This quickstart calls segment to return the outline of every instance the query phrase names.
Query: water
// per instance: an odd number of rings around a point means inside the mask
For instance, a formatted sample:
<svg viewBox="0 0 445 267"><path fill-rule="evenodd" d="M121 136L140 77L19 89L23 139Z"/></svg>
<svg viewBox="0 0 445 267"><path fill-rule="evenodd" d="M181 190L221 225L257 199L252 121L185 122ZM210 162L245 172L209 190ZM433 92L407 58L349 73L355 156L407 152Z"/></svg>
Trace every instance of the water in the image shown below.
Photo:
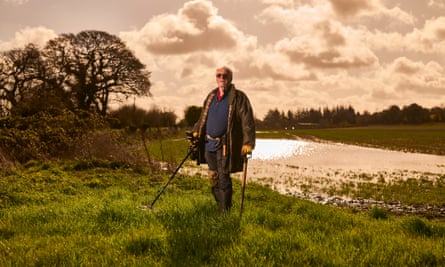
<svg viewBox="0 0 445 267"><path fill-rule="evenodd" d="M417 153L410 153L371 148L328 142L316 142L299 140L277 139L257 139L257 145L253 152L252 157L248 162L247 182L255 182L268 186L282 194L293 195L312 200L322 201L331 197L328 193L331 189L339 189L345 186L349 187L361 183L385 183L410 179L426 179L434 181L445 175L445 156L441 156ZM195 170L206 176L207 166L204 165ZM239 179L242 173L238 173L231 176Z"/></svg>
<svg viewBox="0 0 445 267"><path fill-rule="evenodd" d="M257 139L257 145L252 155L252 159L269 160L277 159L295 156L306 155L310 155L315 148L314 143L310 142L293 140L281 139Z"/></svg>
<svg viewBox="0 0 445 267"><path fill-rule="evenodd" d="M445 174L445 156L441 156L416 153L409 153L326 142L321 143L309 141L294 140L258 139L256 147L248 164L248 180L258 182L284 194L300 196L306 198L327 198L329 189L338 189L344 186L356 185L360 183L376 183L407 180L408 179L424 179L435 180Z"/></svg>
<svg viewBox="0 0 445 267"><path fill-rule="evenodd" d="M252 160L261 161L261 164L271 164L283 162L284 163L309 167L328 168L370 172L396 170L445 173L445 157L441 156L417 153L410 153L380 149L363 147L336 143L323 143L308 141L280 139L258 139L256 147L252 155Z"/></svg>

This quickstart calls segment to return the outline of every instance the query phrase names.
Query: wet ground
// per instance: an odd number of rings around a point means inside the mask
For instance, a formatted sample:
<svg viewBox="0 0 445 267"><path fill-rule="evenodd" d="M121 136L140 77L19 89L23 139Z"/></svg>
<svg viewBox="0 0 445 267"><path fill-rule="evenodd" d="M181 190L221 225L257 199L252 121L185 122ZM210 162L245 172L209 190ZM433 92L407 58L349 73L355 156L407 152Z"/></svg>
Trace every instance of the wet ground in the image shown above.
<svg viewBox="0 0 445 267"><path fill-rule="evenodd" d="M321 203L342 206L353 206L361 209L365 209L375 206L384 206L388 209L401 212L408 211L415 213L420 209L433 209L445 216L445 208L437 207L413 207L405 206L401 203L382 203L373 200L353 199L345 195L332 195L333 189L338 189L345 186L353 186L359 183L382 183L410 179L426 179L434 181L445 174L445 156L441 156L415 153L409 153L326 142L317 142L301 140L275 139L258 139L256 147L248 164L248 180L267 186L283 194L295 196ZM205 173L206 165L199 169ZM239 178L240 174L234 175Z"/></svg>

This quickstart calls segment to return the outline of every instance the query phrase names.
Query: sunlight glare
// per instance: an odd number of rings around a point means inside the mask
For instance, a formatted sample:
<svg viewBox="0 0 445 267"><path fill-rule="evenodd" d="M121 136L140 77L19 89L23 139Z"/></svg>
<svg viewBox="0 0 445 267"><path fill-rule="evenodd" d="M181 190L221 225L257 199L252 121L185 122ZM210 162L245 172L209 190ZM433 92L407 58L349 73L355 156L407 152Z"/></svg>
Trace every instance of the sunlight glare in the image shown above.
<svg viewBox="0 0 445 267"><path fill-rule="evenodd" d="M289 157L297 155L306 155L310 153L311 149L308 142L295 140L278 139L257 139L256 147L252 154L252 158L255 159L269 160Z"/></svg>

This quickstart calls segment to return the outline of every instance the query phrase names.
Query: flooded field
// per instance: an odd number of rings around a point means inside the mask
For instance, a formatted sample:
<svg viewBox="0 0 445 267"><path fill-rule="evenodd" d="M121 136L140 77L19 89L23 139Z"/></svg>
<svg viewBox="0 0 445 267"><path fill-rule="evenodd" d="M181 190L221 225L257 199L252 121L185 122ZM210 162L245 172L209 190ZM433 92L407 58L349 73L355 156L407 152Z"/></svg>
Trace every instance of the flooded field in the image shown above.
<svg viewBox="0 0 445 267"><path fill-rule="evenodd" d="M445 156L441 156L415 153L409 153L328 142L317 142L302 140L274 139L258 139L256 147L248 164L248 182L255 182L269 187L283 194L290 195L323 203L330 202L333 198L338 202L351 201L350 197L343 195L333 195L329 192L337 191L344 186L352 187L360 183L386 183L394 181L410 179L422 179L435 180L445 174ZM204 176L208 166L201 166L200 170ZM240 178L241 174L237 173L233 177Z"/></svg>
<svg viewBox="0 0 445 267"><path fill-rule="evenodd" d="M437 179L441 174L445 174L445 157L441 156L415 153L409 153L326 142L322 143L307 141L294 140L260 139L249 163L249 179L266 185L282 193L291 195L312 194L325 195L329 188L338 187L345 183L372 182L389 182L395 180L403 180L411 178Z"/></svg>
<svg viewBox="0 0 445 267"><path fill-rule="evenodd" d="M425 172L445 172L445 157L434 155L415 153L409 153L372 148L348 145L329 142L321 143L317 142L282 139L258 139L257 146L253 153L252 161L256 161L261 163L284 162L293 162L303 166L311 167L344 169L358 171L373 171L371 172L386 170L407 170Z"/></svg>

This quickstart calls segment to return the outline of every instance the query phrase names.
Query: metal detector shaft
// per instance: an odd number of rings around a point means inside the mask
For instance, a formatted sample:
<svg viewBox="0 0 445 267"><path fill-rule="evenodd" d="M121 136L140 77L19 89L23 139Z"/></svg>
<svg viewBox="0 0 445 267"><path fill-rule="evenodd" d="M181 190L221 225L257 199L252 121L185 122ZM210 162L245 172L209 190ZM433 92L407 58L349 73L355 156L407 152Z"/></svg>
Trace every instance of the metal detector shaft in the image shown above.
<svg viewBox="0 0 445 267"><path fill-rule="evenodd" d="M241 183L241 187L240 202L240 217L241 217L243 209L244 196L246 183L247 175L247 169L248 157L249 159L250 155L245 155L243 159L243 171Z"/></svg>
<svg viewBox="0 0 445 267"><path fill-rule="evenodd" d="M168 180L159 191L158 193L152 202L149 207L149 209L152 209L155 203L164 191L169 184L173 179L177 173L189 156L193 153L193 149L189 149L188 153L181 162L175 170Z"/></svg>

